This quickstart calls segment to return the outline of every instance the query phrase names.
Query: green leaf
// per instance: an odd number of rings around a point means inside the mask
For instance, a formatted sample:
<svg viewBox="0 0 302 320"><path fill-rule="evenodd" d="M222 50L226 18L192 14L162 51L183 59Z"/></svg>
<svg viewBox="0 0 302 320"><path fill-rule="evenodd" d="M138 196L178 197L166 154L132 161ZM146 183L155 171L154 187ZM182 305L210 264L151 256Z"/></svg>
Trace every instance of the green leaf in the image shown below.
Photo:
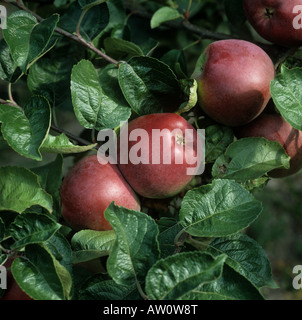
<svg viewBox="0 0 302 320"><path fill-rule="evenodd" d="M129 41L127 41L123 39L115 38L111 38L109 37L104 40L104 47L106 52L109 56L119 60L122 59L128 59L134 56L143 56L143 53L139 46Z"/></svg>
<svg viewBox="0 0 302 320"><path fill-rule="evenodd" d="M113 245L116 238L116 234L113 230L105 231L85 230L81 230L74 235L71 240L71 244L73 248L73 263L78 263L95 259L104 256L109 255L111 249Z"/></svg>
<svg viewBox="0 0 302 320"><path fill-rule="evenodd" d="M159 26L163 23L169 21L177 19L183 17L183 15L179 13L177 9L169 7L162 7L156 11L153 15L151 19L150 26L151 24L151 29L157 28Z"/></svg>
<svg viewBox="0 0 302 320"><path fill-rule="evenodd" d="M79 300L141 300L140 296L135 285L129 286L123 286L114 282L113 280L108 279L104 279L103 275L98 274L92 277L86 281L80 290L79 296Z"/></svg>
<svg viewBox="0 0 302 320"><path fill-rule="evenodd" d="M44 191L41 187L38 182L38 177L33 173L29 170L25 168L13 167L0 167L0 174L1 177L0 182L0 210L8 210L17 212L22 213L25 209L29 208L34 205L39 205L41 206L50 212L52 212L52 197Z"/></svg>
<svg viewBox="0 0 302 320"><path fill-rule="evenodd" d="M41 147L41 152L50 153L56 153L67 154L80 153L88 151L93 149L98 144L93 144L85 146L75 145L71 143L67 136L63 133L58 136L54 136L49 134Z"/></svg>
<svg viewBox="0 0 302 320"><path fill-rule="evenodd" d="M198 99L197 92L197 83L195 79L194 80L192 79L186 80L188 79L185 79L181 81L183 83L184 91L185 92L187 92L188 100L182 104L177 112L179 114L187 112L191 110L196 104Z"/></svg>
<svg viewBox="0 0 302 320"><path fill-rule="evenodd" d="M115 66L109 66L100 71L98 75L92 63L86 60L82 60L72 69L71 82L71 88L72 100L76 116L82 126L86 128L95 128L99 130L110 128L114 128L120 125L120 122L128 120L131 114L131 110L127 104L119 89L116 77L117 75L117 70Z"/></svg>
<svg viewBox="0 0 302 320"><path fill-rule="evenodd" d="M118 79L118 68L115 66L110 64L100 70L99 71L99 80L101 88L101 95L100 116L98 117L98 121L97 126L99 130L104 129L113 129L119 126L121 121L126 121L130 118L131 114L131 109L128 104L124 97L122 92L119 86Z"/></svg>
<svg viewBox="0 0 302 320"><path fill-rule="evenodd" d="M254 286L247 280L231 268L225 265L223 269L222 275L215 281L201 285L195 289L189 294L184 297L187 300L248 300L263 300L264 298Z"/></svg>
<svg viewBox="0 0 302 320"><path fill-rule="evenodd" d="M160 257L163 258L173 254L175 252L176 248L174 241L174 240L176 236L183 228L179 222L174 219L165 217L163 217L158 221L158 225L160 232L158 236L158 240L160 249Z"/></svg>
<svg viewBox="0 0 302 320"><path fill-rule="evenodd" d="M116 240L113 246L107 261L107 269L109 274L115 282L121 285L132 285L138 281L139 282L144 280L148 270L156 261L159 255L159 251L157 239L158 231L157 225L153 219L144 213L131 210L111 204L105 211L105 217L112 226L116 234Z"/></svg>
<svg viewBox="0 0 302 320"><path fill-rule="evenodd" d="M40 214L27 212L17 216L13 223L10 226L9 231L15 242L11 247L13 249L19 249L29 244L45 242L47 240L59 229L61 225L57 223L52 219L44 214Z"/></svg>
<svg viewBox="0 0 302 320"><path fill-rule="evenodd" d="M38 24L36 18L27 12L20 10L13 13L7 18L7 29L3 30L3 36L9 47L14 60L24 73L29 67L29 66L49 50L54 44L51 40L54 31L59 19L59 14L54 14Z"/></svg>
<svg viewBox="0 0 302 320"><path fill-rule="evenodd" d="M37 23L36 18L29 13L22 10L13 13L7 17L7 28L3 30L3 36L5 40L8 45L13 59L19 67L23 70L27 60L29 49L29 41L32 30Z"/></svg>
<svg viewBox="0 0 302 320"><path fill-rule="evenodd" d="M271 83L271 95L274 102L277 108L285 120L298 130L302 130L302 95L301 91L302 81L302 68L297 68L289 69L282 65L281 72L274 79Z"/></svg>
<svg viewBox="0 0 302 320"><path fill-rule="evenodd" d="M27 83L28 87L33 94L41 95L45 96L50 103L52 107L58 107L66 108L66 106L71 105L70 82L70 77L72 68L74 63L73 59L67 58L59 58L55 59L47 58L42 58L32 65L29 71L27 79Z"/></svg>
<svg viewBox="0 0 302 320"><path fill-rule="evenodd" d="M81 36L87 41L91 41L97 37L106 27L109 21L109 12L108 7L106 3L101 3L88 10L85 14L81 22L79 31ZM75 0L69 7L65 13L61 18L58 24L59 27L71 33L75 33L84 8L81 8L80 4Z"/></svg>
<svg viewBox="0 0 302 320"><path fill-rule="evenodd" d="M202 186L191 190L187 192L183 200L180 211L180 222L190 235L202 237L221 237L233 234L249 226L258 216L262 210L261 202L257 200L245 189L240 185L234 181L228 180L213 180L212 184Z"/></svg>
<svg viewBox="0 0 302 320"><path fill-rule="evenodd" d="M246 235L241 233L240 233L224 238L216 238L211 241L206 252L215 257L221 254L226 254L227 258L226 263L252 283L256 287L259 289L265 286L269 286L275 288L277 287L272 278L272 273L270 263L263 249L257 242Z"/></svg>
<svg viewBox="0 0 302 320"><path fill-rule="evenodd" d="M205 139L206 137L205 144L205 159L207 163L214 162L217 158L223 154L228 146L234 141L234 137L233 130L230 128L226 126L218 125L210 125L212 126L208 126L205 130Z"/></svg>
<svg viewBox="0 0 302 320"><path fill-rule="evenodd" d="M127 101L131 107L137 114L141 115L165 111L177 110L179 106L184 100L184 95L181 86L172 70L164 63L154 58L146 57L133 57L128 63L124 62L120 64L119 71L119 83L123 93Z"/></svg>
<svg viewBox="0 0 302 320"><path fill-rule="evenodd" d="M11 54L9 48L4 39L0 39L0 78L5 81L7 81L13 83L20 77L22 73L20 69L13 60L11 56Z"/></svg>
<svg viewBox="0 0 302 320"><path fill-rule="evenodd" d="M202 284L213 281L221 275L226 256L222 255L214 259L210 255L200 252L185 252L159 260L149 271L146 278L146 292L150 300L181 300L185 296Z"/></svg>
<svg viewBox="0 0 302 320"><path fill-rule="evenodd" d="M101 99L101 89L97 73L93 65L90 61L86 60L81 60L78 64L73 67L71 77L71 89L72 101L75 113L77 118L79 122L83 127L91 129L96 126L100 109Z"/></svg>
<svg viewBox="0 0 302 320"><path fill-rule="evenodd" d="M47 248L45 248L39 245L28 245L25 250L26 259L24 258L16 258L12 265L12 273L19 286L31 297L36 300L62 300L69 299L72 281L71 276L64 266L59 263Z"/></svg>
<svg viewBox="0 0 302 320"><path fill-rule="evenodd" d="M287 154L282 146L277 142L268 140L261 137L250 137L237 140L229 145L224 155L226 158L231 160L226 165L226 171L223 173L222 177L226 179L233 179L239 182L256 179L264 175L270 171L276 168L284 167L288 169L290 165L290 158Z"/></svg>
<svg viewBox="0 0 302 320"><path fill-rule="evenodd" d="M1 130L4 138L13 149L21 155L38 161L43 160L39 149L45 140L50 128L51 114L49 103L45 98L38 96L33 96L29 102L24 106L24 111L16 107L8 105L0 105L0 123L2 123Z"/></svg>

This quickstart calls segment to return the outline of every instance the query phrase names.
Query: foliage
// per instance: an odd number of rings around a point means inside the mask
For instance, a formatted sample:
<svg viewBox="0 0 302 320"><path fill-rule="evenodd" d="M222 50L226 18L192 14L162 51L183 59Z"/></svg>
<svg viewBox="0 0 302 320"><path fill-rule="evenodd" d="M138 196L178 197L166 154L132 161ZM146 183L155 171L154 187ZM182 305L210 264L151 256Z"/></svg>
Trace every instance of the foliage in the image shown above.
<svg viewBox="0 0 302 320"><path fill-rule="evenodd" d="M196 105L196 86L193 75L201 64L203 51L208 43L224 38L238 37L258 41L244 18L241 0L216 0L133 1L111 0L106 1L68 0L48 4L32 1L25 4L27 11L20 6L9 15L0 45L0 76L8 90L8 95L2 92L0 108L1 145L9 146L15 153L31 161L31 167L10 165L0 167L0 263L4 264L9 257L15 258L11 268L15 280L28 295L37 300L142 299L210 299L264 299L261 291L263 287L277 288L266 253L245 231L261 215L262 205L253 193L263 190L269 180L267 173L276 168L289 167L289 158L280 144L261 138L235 139L232 129L215 123L206 117ZM87 154L97 152L96 130L109 129L119 130L119 123L143 115L158 112L178 112L198 128L205 128L206 138L205 171L201 177L196 177L188 189L172 199L156 200L141 199L143 209L139 212L110 204L105 213L106 218L113 227L113 231L72 230L61 217L59 190L69 159L76 161ZM271 95L277 109L293 127L302 130L301 88L302 84L302 70L299 66L299 53L287 60L288 51L277 51L273 45L269 50L274 60L283 62L276 64L276 76L271 85ZM81 129L78 137L68 131L59 116L66 115ZM101 268L97 271L81 267L86 262L100 262ZM54 155L49 162L48 154Z"/></svg>

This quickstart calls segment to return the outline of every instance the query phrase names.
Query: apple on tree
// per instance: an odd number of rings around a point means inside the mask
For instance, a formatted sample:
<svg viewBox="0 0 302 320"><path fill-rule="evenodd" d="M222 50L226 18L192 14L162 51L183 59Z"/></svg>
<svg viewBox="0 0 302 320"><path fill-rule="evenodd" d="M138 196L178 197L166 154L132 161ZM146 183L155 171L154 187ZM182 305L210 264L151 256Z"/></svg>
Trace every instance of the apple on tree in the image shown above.
<svg viewBox="0 0 302 320"><path fill-rule="evenodd" d="M127 208L140 211L140 206L139 199L125 180L118 169L117 165L112 163L102 164L98 161L98 155L90 155L78 162L68 173L62 183L60 190L62 215L69 224L75 229L90 229L103 231L113 229L104 216L104 211L113 200L116 205L123 206Z"/></svg>
<svg viewBox="0 0 302 320"><path fill-rule="evenodd" d="M118 157L119 161L118 165L120 170L127 181L132 187L136 193L146 198L154 198L158 199L172 197L180 192L192 181L194 174L199 170L201 162L201 139L197 131L189 122L179 115L172 113L157 113L138 117L129 123L127 129L122 129L120 135L118 142ZM127 144L127 149L122 148Z"/></svg>
<svg viewBox="0 0 302 320"><path fill-rule="evenodd" d="M290 163L290 169L275 169L269 172L269 176L276 178L280 178L288 176L293 174L299 171L302 167L302 132L292 127L281 115L277 114L263 114L256 119L250 123L244 126L236 128L235 133L238 138L251 137L263 137L269 140L279 142L283 147L286 152L291 158Z"/></svg>
<svg viewBox="0 0 302 320"><path fill-rule="evenodd" d="M261 37L273 43L288 47L298 46L302 45L302 21L301 23L302 15L302 4L301 0L244 0L244 7L248 21Z"/></svg>
<svg viewBox="0 0 302 320"><path fill-rule="evenodd" d="M229 126L234 127L247 124L261 114L271 97L270 92L270 83L273 79L275 75L275 69L272 61L266 52L258 46L247 41L231 39L232 40L222 40L214 42L207 47L204 53L204 59L205 61L201 75L197 78L198 88L198 103L206 114L211 118L217 122Z"/></svg>

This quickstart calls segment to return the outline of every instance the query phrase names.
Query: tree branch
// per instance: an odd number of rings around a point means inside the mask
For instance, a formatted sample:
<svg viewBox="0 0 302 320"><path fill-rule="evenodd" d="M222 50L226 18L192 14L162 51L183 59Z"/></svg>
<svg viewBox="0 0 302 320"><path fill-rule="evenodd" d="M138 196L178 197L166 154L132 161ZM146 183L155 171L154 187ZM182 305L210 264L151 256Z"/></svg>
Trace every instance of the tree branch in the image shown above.
<svg viewBox="0 0 302 320"><path fill-rule="evenodd" d="M114 59L107 55L97 48L91 43L88 42L80 36L72 34L58 27L57 27L53 30L57 33L72 40L77 42L86 47L108 62L117 65L119 64L117 60ZM17 2L11 2L8 0L3 0L4 2L9 3L31 14L40 22L44 20L44 19L29 9L25 6L18 0L15 1Z"/></svg>

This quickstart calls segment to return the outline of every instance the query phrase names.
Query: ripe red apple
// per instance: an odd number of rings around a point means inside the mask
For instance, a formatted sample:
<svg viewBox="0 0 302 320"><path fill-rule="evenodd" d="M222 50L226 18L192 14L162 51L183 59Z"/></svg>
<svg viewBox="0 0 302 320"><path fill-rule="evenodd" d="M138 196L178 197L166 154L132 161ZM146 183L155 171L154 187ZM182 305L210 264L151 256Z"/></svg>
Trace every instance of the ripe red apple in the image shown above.
<svg viewBox="0 0 302 320"><path fill-rule="evenodd" d="M109 163L100 165L97 155L90 155L78 162L68 173L62 183L60 191L62 210L62 214L65 219L73 228L78 229L109 230L113 228L104 217L104 211L113 200L117 205L136 210L140 210L140 205L137 197L118 169L117 165Z"/></svg>
<svg viewBox="0 0 302 320"><path fill-rule="evenodd" d="M4 294L0 300L34 300L26 294L20 287L17 283L13 276L11 270L8 268L10 268L13 261L13 259L8 259L5 263L4 265L7 269L7 288Z"/></svg>
<svg viewBox="0 0 302 320"><path fill-rule="evenodd" d="M262 114L256 119L252 122L242 127L236 129L235 133L238 138L249 137L263 137L269 140L278 142L282 145L286 152L291 158L290 163L290 169L277 169L273 170L268 174L272 177L277 178L285 177L294 174L302 168L302 132L292 127L289 123L285 121L283 117L277 114Z"/></svg>
<svg viewBox="0 0 302 320"><path fill-rule="evenodd" d="M274 65L269 56L259 47L249 42L242 40L223 40L214 42L207 47L205 51L205 63L201 76L197 78L198 88L198 101L200 106L209 117L219 123L230 126L238 126L243 125L253 120L263 111L271 97L270 92L270 82L273 80L275 73Z"/></svg>
<svg viewBox="0 0 302 320"><path fill-rule="evenodd" d="M273 43L288 47L297 46L302 45L301 13L301 7L302 3L301 0L244 0L244 6L247 18L250 23L257 32L265 39Z"/></svg>
<svg viewBox="0 0 302 320"><path fill-rule="evenodd" d="M122 173L135 192L146 198L166 198L174 196L184 189L191 181L195 173L199 170L201 162L201 139L195 128L181 116L173 113L159 113L146 115L137 118L130 122L127 128L121 130L118 147L119 168ZM162 134L162 138L159 138L159 134Z"/></svg>

